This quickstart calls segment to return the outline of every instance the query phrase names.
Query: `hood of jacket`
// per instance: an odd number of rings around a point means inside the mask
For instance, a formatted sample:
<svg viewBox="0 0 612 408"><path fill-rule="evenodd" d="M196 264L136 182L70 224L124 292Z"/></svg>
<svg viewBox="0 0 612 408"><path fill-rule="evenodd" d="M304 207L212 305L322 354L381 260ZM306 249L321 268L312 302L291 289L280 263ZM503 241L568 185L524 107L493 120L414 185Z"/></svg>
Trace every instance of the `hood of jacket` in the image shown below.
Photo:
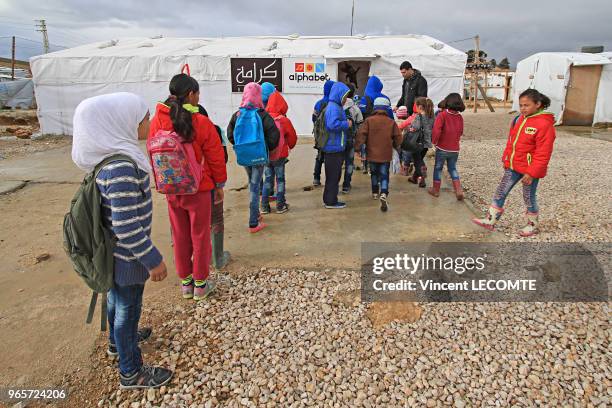
<svg viewBox="0 0 612 408"><path fill-rule="evenodd" d="M286 116L288 109L288 105L286 101L280 92L274 92L269 98L266 109L272 117L276 117L280 115Z"/></svg>
<svg viewBox="0 0 612 408"><path fill-rule="evenodd" d="M330 93L332 88L336 81L328 80L324 83L323 92L323 99L327 101L329 99Z"/></svg>
<svg viewBox="0 0 612 408"><path fill-rule="evenodd" d="M336 82L332 87L330 92L329 99L330 102L334 102L342 107L342 100L344 97L350 90L347 85L341 82Z"/></svg>
<svg viewBox="0 0 612 408"><path fill-rule="evenodd" d="M365 91L365 95L373 99L381 95L383 88L383 84L381 80L376 76L371 76L368 80Z"/></svg>
<svg viewBox="0 0 612 408"><path fill-rule="evenodd" d="M262 99L265 105L265 103L267 103L270 97L276 90L275 86L271 83L267 82L265 82L261 84L262 90Z"/></svg>
<svg viewBox="0 0 612 408"><path fill-rule="evenodd" d="M262 97L262 88L258 83L252 82L245 86L243 93L242 100L240 107L243 108L252 107L264 109Z"/></svg>

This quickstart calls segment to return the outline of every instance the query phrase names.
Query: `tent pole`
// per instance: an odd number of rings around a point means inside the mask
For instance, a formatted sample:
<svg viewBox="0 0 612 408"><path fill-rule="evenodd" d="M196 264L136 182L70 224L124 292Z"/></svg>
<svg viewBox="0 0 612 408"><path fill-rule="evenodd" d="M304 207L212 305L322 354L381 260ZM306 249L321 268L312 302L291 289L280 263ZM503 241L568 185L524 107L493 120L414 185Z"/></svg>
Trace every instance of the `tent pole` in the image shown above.
<svg viewBox="0 0 612 408"><path fill-rule="evenodd" d="M353 0L352 3L352 7L351 24L351 28L350 32L351 38L353 35L354 22L355 4L355 0Z"/></svg>

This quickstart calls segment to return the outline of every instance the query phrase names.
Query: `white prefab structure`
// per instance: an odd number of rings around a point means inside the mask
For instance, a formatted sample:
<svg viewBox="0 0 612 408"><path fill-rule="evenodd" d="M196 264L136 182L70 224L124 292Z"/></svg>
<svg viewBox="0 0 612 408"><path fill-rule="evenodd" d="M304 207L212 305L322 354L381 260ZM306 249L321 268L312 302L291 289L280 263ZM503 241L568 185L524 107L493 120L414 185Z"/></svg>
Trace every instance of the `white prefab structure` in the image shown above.
<svg viewBox="0 0 612 408"><path fill-rule="evenodd" d="M553 101L549 110L555 114L556 124L575 125L594 125L608 123L612 123L612 53L601 53L597 54L579 53L546 52L535 54L519 62L514 77L514 87L513 109L518 110L519 104L518 96L526 89L534 88L548 96Z"/></svg>
<svg viewBox="0 0 612 408"><path fill-rule="evenodd" d="M415 68L421 70L429 85L429 95L436 103L452 92L462 92L464 71L467 57L465 53L427 36L419 35L335 37L303 37L294 35L285 37L188 38L131 38L87 45L35 57L31 61L41 129L44 134L71 134L73 113L79 102L91 96L120 91L134 92L145 98L153 112L156 102L167 98L170 78L180 72L183 65L189 64L190 74L200 82L201 101L215 122L224 127L240 103L241 93L235 91L251 80L259 82L278 80L282 72L266 62L274 58L282 67L283 93L290 107L288 114L299 134L310 135L312 130L311 116L314 103L322 97L322 86L325 78L336 80L345 78L346 61L361 69L357 76L363 90L365 73L379 76L384 84L383 92L391 98L393 105L400 98L402 79L398 68L403 60L409 60Z"/></svg>

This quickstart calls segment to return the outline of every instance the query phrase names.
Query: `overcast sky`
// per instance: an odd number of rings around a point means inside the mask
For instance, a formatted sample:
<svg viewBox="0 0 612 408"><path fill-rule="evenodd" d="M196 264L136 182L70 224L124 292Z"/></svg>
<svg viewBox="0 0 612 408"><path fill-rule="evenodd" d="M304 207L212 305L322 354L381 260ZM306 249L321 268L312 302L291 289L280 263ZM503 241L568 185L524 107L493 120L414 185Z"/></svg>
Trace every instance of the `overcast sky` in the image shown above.
<svg viewBox="0 0 612 408"><path fill-rule="evenodd" d="M352 0L184 0L176 2L169 0L125 1L61 0L0 0L0 56L10 57L10 39L5 37L17 35L17 55L20 60L42 53L41 34L35 31L33 19L43 18L47 20L50 41L54 50L90 42L133 36L151 36L155 35L193 37L206 36L281 35L296 33L303 35L348 35L350 31ZM426 34L447 43L480 34L481 48L498 61L507 56L513 66L519 60L539 51L578 51L582 45L604 45L607 51L612 51L612 0L561 1L557 0L520 0L501 2L492 0L450 1L355 0L355 34ZM473 47L473 41L451 42L454 47L465 51Z"/></svg>

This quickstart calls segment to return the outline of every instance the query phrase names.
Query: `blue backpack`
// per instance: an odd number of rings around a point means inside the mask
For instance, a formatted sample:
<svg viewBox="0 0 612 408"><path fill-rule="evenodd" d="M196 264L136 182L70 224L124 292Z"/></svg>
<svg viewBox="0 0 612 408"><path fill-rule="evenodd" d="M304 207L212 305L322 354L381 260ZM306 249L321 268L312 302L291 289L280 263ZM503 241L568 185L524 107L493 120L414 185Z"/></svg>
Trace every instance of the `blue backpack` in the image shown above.
<svg viewBox="0 0 612 408"><path fill-rule="evenodd" d="M265 141L262 121L256 108L240 108L237 121L234 130L234 150L237 157L238 164L242 166L249 166L264 165L268 163L268 153Z"/></svg>

